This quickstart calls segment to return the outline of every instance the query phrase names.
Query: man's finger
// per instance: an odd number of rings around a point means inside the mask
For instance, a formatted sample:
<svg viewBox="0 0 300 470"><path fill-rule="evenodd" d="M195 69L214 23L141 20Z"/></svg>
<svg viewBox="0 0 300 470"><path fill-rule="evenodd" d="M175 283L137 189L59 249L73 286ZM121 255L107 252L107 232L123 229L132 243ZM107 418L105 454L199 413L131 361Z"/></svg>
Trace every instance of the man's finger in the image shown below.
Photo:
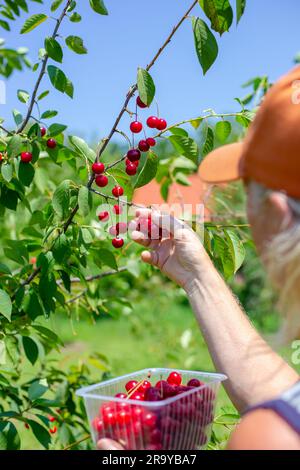
<svg viewBox="0 0 300 470"><path fill-rule="evenodd" d="M146 263L151 265L156 266L158 265L159 257L157 252L155 251L149 252L151 251L143 251L141 255L141 259Z"/></svg>
<svg viewBox="0 0 300 470"><path fill-rule="evenodd" d="M104 439L99 440L97 444L97 449L102 450L124 450L124 449L121 444L120 444L117 442L110 439L108 439L104 438Z"/></svg>

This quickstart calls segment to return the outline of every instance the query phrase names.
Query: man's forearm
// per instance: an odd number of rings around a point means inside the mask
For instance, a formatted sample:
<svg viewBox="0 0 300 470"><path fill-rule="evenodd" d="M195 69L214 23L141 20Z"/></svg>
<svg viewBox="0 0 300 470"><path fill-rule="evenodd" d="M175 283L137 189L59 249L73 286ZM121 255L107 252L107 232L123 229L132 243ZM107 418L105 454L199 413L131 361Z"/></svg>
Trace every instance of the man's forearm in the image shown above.
<svg viewBox="0 0 300 470"><path fill-rule="evenodd" d="M227 375L229 379L225 384L228 394L239 411L243 411L246 407L275 396L287 389L297 381L298 375L279 355L274 352L256 331L219 274L213 267L208 264L206 269L200 272L191 285L186 289L193 309L217 369Z"/></svg>

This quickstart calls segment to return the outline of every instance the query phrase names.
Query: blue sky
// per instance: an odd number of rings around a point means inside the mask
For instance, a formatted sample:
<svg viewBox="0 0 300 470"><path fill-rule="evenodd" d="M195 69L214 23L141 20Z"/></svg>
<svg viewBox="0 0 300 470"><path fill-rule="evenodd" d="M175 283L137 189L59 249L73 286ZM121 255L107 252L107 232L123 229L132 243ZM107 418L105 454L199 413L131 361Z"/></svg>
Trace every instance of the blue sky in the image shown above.
<svg viewBox="0 0 300 470"><path fill-rule="evenodd" d="M88 7L88 0L80 0L78 11L83 15L83 22L75 24L65 20L61 30L62 37L71 34L82 36L89 51L88 55L79 56L64 47L65 58L62 68L75 85L75 100L53 90L50 97L41 102L42 109L59 109L59 114L55 121L68 124L71 132L93 141L107 134L121 105L130 84L135 82L137 65L144 66L149 62L172 28L190 4L192 0L105 0L110 16L99 16ZM219 38L219 57L213 67L204 78L194 50L191 25L189 19L180 29L151 72L156 83L160 112L170 123L201 115L202 110L213 107L217 112L231 111L238 108L233 98L247 93L241 89L241 84L254 76L266 74L273 80L292 67L295 54L300 50L299 20L300 16L300 0L249 0L245 14L238 27L233 25L231 31ZM30 57L34 63L39 47L43 46L43 38L53 31L53 21L49 20L32 32L22 36L17 34L23 21L17 22L12 33L0 32L6 38L7 46L27 46L30 50ZM24 74L17 72L7 83L7 105L1 105L0 115L9 118L12 107L24 112L24 107L16 98L17 88L32 90L35 74L28 71ZM33 2L30 13L42 12L43 8ZM46 76L40 91L51 87ZM193 12L203 17L198 5ZM50 0L44 3L50 5Z"/></svg>

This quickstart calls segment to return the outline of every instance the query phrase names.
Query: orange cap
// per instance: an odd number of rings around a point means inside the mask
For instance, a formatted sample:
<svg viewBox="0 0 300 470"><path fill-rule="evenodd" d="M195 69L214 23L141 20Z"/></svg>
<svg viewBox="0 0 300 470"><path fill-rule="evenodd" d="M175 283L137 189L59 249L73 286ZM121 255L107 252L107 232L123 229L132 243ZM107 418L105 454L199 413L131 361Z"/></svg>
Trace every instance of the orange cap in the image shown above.
<svg viewBox="0 0 300 470"><path fill-rule="evenodd" d="M300 67L298 66L278 81L268 92L249 130L244 142L223 146L210 153L203 161L200 166L199 173L202 180L208 183L215 184L233 181L240 179L251 179L267 187L267 188L286 192L291 197L300 198Z"/></svg>

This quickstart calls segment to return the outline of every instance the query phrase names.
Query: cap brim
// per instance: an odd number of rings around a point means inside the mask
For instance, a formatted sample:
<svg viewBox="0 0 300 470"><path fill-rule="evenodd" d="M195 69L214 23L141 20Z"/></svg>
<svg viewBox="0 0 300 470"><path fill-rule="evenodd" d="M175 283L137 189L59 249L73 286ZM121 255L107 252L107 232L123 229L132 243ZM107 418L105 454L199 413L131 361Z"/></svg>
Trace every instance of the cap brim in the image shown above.
<svg viewBox="0 0 300 470"><path fill-rule="evenodd" d="M199 168L199 175L202 180L207 183L214 184L224 183L238 180L243 177L242 168L243 143L236 143L232 144L226 145L215 150L206 156Z"/></svg>

